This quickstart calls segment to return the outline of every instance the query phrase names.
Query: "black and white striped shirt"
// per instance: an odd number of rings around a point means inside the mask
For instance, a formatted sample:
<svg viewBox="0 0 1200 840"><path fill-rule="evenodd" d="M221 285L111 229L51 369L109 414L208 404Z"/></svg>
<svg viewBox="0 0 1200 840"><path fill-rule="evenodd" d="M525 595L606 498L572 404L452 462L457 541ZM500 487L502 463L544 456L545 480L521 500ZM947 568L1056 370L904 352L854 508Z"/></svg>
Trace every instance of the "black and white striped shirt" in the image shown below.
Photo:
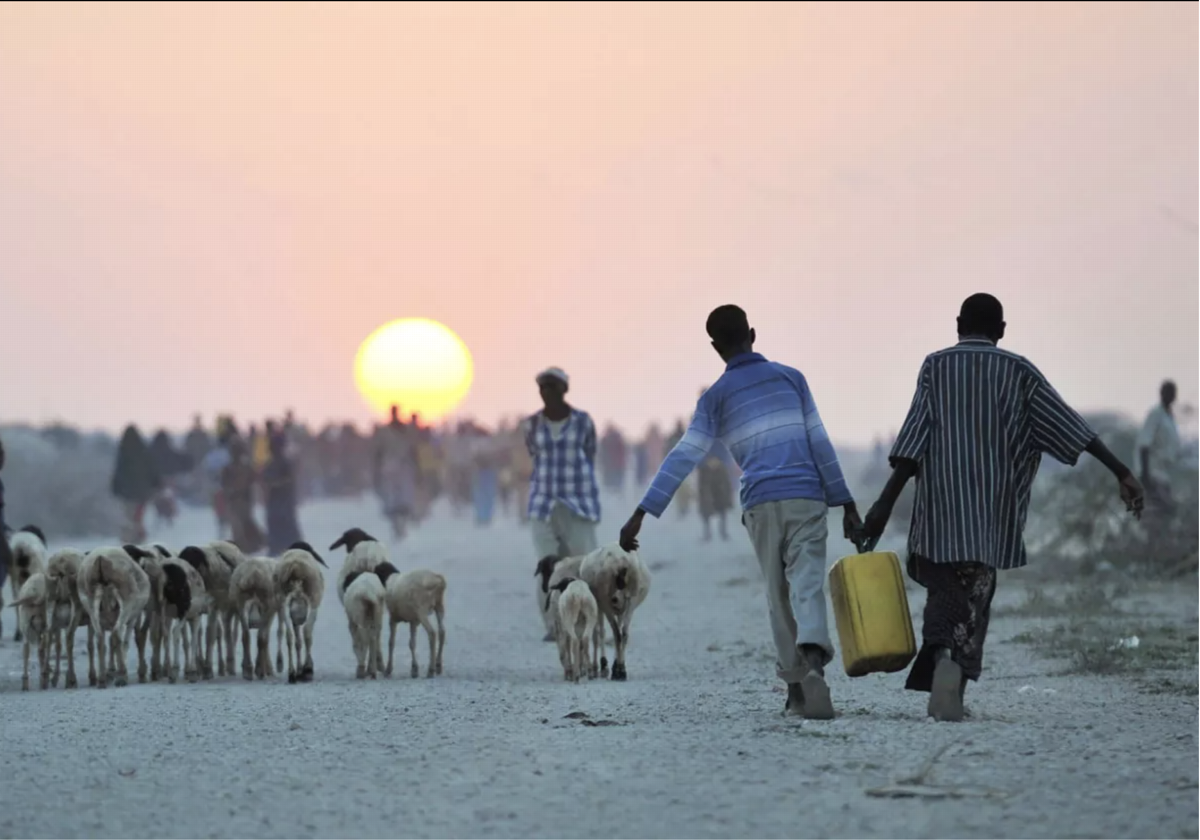
<svg viewBox="0 0 1200 840"><path fill-rule="evenodd" d="M1044 453L1073 466L1095 435L1084 419L1070 407L1031 362L984 339L969 339L927 356L920 371L914 400L889 456L894 466L896 459L911 459L918 463L916 495L908 546L909 552L937 563L979 562L997 569L1013 569L1027 564L1023 535L1032 485Z"/></svg>

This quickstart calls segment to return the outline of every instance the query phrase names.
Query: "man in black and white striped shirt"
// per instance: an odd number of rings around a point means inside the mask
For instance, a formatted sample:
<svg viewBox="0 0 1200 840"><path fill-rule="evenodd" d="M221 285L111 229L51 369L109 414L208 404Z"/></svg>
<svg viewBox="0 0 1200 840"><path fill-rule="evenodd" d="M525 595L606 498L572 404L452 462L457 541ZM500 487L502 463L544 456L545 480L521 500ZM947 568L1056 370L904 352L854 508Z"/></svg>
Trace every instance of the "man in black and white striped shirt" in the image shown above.
<svg viewBox="0 0 1200 840"><path fill-rule="evenodd" d="M1027 564L1023 535L1033 482L1043 453L1072 466L1085 450L1103 463L1118 478L1120 495L1129 510L1140 517L1144 491L1132 472L1109 451L1079 414L1070 407L1029 360L996 347L1005 330L1001 303L989 294L974 294L963 303L958 320L958 344L927 356L921 368L913 401L890 455L892 476L864 522L864 534L874 540L882 534L899 494L911 476L918 479L908 545L908 574L927 590L922 646L905 685L907 689L930 692L929 714L937 720L961 720L966 682L978 679L997 570L1014 569Z"/></svg>

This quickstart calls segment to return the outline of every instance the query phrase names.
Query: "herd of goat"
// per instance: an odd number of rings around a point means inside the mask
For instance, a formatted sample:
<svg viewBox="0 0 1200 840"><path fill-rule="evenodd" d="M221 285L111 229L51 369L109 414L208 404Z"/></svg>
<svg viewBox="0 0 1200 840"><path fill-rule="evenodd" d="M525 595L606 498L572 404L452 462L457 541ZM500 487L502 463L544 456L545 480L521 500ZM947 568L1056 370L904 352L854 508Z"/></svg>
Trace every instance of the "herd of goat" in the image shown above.
<svg viewBox="0 0 1200 840"><path fill-rule="evenodd" d="M24 643L22 690L29 690L30 653L36 646L42 690L59 684L64 638L66 649L66 688L76 688L74 645L77 628L87 629L88 684L104 689L111 679L116 687L128 685L128 645L132 635L137 649L139 681L178 680L180 665L188 682L235 674L236 633L240 630L244 679L265 679L283 671L286 649L288 683L313 680L312 634L325 589L324 560L307 542L297 542L277 558L246 556L230 541L181 548L176 555L160 544L101 547L86 551L66 547L49 554L43 533L32 525L12 535L10 577L19 624L14 639ZM610 544L583 556L541 558L536 567L538 609L549 633L556 639L565 680L608 676L604 622L614 631L613 680L626 679L625 654L632 614L648 595L651 575L637 555ZM389 561L386 546L359 528L351 528L329 547L348 552L336 579L336 591L346 615L360 679L392 674L398 624L410 625L411 677L418 678L417 631L423 626L429 641L428 678L443 673L446 577L424 568L401 572ZM385 614L390 625L387 663L383 661L381 641ZM276 623L278 646L273 670L269 647L271 623ZM251 630L256 631L255 654L251 657Z"/></svg>

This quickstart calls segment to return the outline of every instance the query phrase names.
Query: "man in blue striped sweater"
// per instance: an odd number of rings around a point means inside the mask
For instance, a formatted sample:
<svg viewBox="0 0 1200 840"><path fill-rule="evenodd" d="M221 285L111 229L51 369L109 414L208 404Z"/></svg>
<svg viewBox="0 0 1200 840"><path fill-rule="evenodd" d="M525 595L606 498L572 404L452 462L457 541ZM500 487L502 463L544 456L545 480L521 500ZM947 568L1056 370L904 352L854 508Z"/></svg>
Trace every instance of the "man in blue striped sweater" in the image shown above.
<svg viewBox="0 0 1200 840"><path fill-rule="evenodd" d="M739 306L724 305L711 312L706 327L714 348L727 365L724 375L700 397L691 425L664 461L636 511L621 530L620 543L627 550L634 550L645 514L660 517L678 488L719 439L742 469L741 495L743 518L763 572L777 657L777 675L789 685L785 712L824 720L835 715L823 669L833 657L824 593L828 507L844 508L844 534L849 540L862 528L856 507L804 376L798 370L769 360L752 350L756 335Z"/></svg>

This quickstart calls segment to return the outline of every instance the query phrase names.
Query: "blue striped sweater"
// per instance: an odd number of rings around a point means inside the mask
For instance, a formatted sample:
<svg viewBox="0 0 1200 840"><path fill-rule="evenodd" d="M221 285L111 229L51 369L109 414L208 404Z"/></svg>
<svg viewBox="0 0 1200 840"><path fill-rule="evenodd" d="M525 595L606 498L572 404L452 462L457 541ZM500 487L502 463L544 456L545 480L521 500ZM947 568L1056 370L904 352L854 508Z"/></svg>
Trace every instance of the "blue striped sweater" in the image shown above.
<svg viewBox="0 0 1200 840"><path fill-rule="evenodd" d="M805 377L798 370L766 359L760 354L751 352L732 358L718 381L701 396L688 431L666 457L639 506L653 516L659 518L682 483L718 440L725 445L742 470L741 495L743 509L766 502L787 499L822 500L832 507L847 504L853 500Z"/></svg>

